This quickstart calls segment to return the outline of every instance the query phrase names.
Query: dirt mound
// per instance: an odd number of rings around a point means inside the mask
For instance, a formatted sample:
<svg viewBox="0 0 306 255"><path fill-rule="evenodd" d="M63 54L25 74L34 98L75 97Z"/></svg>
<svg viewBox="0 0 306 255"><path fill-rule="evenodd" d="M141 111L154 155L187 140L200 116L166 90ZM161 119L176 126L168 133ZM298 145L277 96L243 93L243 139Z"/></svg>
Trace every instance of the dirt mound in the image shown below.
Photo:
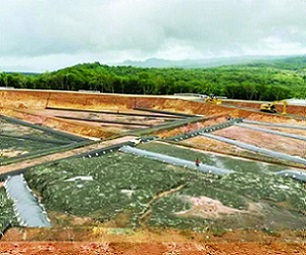
<svg viewBox="0 0 306 255"><path fill-rule="evenodd" d="M194 216L208 218L216 218L221 216L222 215L240 213L246 213L246 211L236 209L229 207L223 205L220 201L212 199L208 197L200 196L202 197L195 197L185 198L188 199L192 204L192 208L185 211L177 212L176 215L183 216L189 216L187 217Z"/></svg>

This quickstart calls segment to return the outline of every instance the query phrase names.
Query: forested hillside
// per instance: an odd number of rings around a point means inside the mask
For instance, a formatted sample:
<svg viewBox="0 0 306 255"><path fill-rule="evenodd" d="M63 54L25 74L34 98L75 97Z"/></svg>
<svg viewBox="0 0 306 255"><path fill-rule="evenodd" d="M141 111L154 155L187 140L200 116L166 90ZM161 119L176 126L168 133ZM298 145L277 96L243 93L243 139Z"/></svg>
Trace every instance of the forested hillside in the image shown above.
<svg viewBox="0 0 306 255"><path fill-rule="evenodd" d="M93 90L102 92L117 93L142 94L157 94L191 93L212 94L223 96L230 98L254 100L277 100L291 97L306 98L306 57L295 57L293 58L274 60L267 60L241 65L224 66L215 68L199 68L193 69L171 68L138 68L130 66L111 66L103 65L97 62L93 63L80 64L75 66L65 68L57 71L38 74L2 73L0 77L0 86L7 87L41 89L78 90Z"/></svg>

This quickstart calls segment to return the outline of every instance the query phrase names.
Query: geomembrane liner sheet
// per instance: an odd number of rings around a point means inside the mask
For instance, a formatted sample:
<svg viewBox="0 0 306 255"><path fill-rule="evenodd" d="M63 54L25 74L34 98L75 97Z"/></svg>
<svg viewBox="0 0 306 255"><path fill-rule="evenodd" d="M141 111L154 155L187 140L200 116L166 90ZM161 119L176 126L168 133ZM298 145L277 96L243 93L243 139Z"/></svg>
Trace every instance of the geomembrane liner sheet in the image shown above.
<svg viewBox="0 0 306 255"><path fill-rule="evenodd" d="M50 222L43 208L39 205L38 200L34 197L29 188L25 180L24 179L23 175L18 175L9 177L4 184L8 197L14 201L14 209L17 219L21 226L32 227L51 227Z"/></svg>
<svg viewBox="0 0 306 255"><path fill-rule="evenodd" d="M162 154L148 151L139 149L133 147L127 146L123 146L120 150L120 151L134 154L150 158L156 160L180 166L198 170L205 173L212 173L217 175L221 175L233 173L234 171L227 169L220 168L218 167L201 164L200 163L197 167L194 162Z"/></svg>

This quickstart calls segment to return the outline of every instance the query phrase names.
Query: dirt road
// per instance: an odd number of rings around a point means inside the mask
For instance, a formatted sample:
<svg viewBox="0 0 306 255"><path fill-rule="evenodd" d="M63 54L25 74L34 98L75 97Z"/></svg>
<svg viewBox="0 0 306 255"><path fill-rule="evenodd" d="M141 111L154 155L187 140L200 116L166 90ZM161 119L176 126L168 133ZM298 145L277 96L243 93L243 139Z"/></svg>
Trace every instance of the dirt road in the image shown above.
<svg viewBox="0 0 306 255"><path fill-rule="evenodd" d="M26 160L21 162L5 166L1 166L0 169L0 174L4 174L12 172L19 170L51 161L62 159L75 155L79 154L93 150L100 149L113 145L129 141L135 138L134 136L126 136L119 138L115 139L93 144L79 148L64 152L61 152L45 156L38 158Z"/></svg>

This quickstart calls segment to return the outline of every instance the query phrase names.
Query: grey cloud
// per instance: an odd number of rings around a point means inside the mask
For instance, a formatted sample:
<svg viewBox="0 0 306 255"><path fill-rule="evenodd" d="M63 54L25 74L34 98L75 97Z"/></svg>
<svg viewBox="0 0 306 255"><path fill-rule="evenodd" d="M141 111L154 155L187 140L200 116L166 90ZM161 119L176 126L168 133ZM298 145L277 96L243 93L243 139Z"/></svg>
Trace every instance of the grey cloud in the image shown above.
<svg viewBox="0 0 306 255"><path fill-rule="evenodd" d="M60 54L64 56L73 55L81 57L85 55L115 61L124 57L137 59L164 55L171 58L178 58L193 57L218 56L224 54L264 54L272 51L277 54L303 53L306 49L306 17L305 12L306 2L302 0L202 0L157 0L153 1L143 0L70 0L63 1L31 0L0 1L0 22L1 28L0 47L0 57L39 57ZM279 49L274 45L279 45Z"/></svg>

